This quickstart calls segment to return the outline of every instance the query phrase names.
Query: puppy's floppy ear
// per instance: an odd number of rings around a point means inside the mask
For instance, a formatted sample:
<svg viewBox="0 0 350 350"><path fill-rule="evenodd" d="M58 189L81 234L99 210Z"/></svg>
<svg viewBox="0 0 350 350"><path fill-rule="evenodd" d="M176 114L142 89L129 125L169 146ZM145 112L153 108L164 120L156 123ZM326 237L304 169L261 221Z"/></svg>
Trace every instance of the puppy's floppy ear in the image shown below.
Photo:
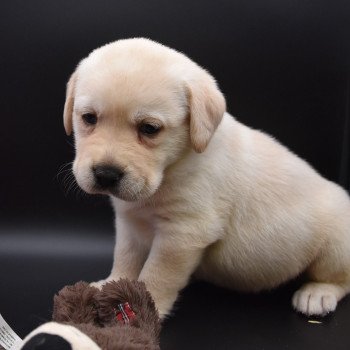
<svg viewBox="0 0 350 350"><path fill-rule="evenodd" d="M190 137L192 146L197 153L200 153L204 151L208 144L217 127L221 121L226 108L225 98L219 89L213 77L204 71L194 79L186 82L190 119Z"/></svg>
<svg viewBox="0 0 350 350"><path fill-rule="evenodd" d="M72 132L72 118L74 103L75 88L76 82L76 72L74 72L71 76L67 84L66 93L66 99L64 107L64 127L67 135L70 135Z"/></svg>

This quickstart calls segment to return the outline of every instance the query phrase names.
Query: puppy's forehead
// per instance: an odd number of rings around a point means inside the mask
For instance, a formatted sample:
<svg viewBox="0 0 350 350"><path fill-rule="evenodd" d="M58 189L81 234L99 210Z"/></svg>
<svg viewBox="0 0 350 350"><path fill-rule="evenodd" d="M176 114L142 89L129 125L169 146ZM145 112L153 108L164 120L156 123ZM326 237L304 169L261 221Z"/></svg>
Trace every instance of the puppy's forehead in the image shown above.
<svg viewBox="0 0 350 350"><path fill-rule="evenodd" d="M185 91L179 77L175 77L171 72L171 66L164 64L158 65L154 62L147 59L143 61L141 57L136 60L130 60L128 65L125 61L127 57L115 57L114 60L110 59L94 59L89 63L89 58L84 62L78 72L78 77L76 89L76 97L75 108L81 111L92 110L102 114L105 113L116 113L116 110L120 114L136 115L142 113L149 114L153 114L157 113L167 118L167 115L184 114L186 107L186 100Z"/></svg>

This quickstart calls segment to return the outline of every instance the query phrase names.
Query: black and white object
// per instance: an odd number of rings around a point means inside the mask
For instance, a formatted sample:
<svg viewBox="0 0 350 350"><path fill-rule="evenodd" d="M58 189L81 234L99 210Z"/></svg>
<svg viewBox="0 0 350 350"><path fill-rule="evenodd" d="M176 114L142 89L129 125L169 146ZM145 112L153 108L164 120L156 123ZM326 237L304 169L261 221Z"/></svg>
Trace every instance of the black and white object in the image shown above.
<svg viewBox="0 0 350 350"><path fill-rule="evenodd" d="M101 350L101 348L90 338L75 327L68 325L64 325L54 322L50 322L44 324L33 331L24 339L24 345L19 349L24 350Z"/></svg>

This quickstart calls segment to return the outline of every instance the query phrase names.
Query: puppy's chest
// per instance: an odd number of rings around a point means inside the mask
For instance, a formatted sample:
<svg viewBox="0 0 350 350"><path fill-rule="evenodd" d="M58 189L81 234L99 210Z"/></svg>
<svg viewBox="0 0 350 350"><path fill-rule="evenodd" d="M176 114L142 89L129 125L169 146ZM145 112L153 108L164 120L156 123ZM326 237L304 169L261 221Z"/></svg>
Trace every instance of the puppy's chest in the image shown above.
<svg viewBox="0 0 350 350"><path fill-rule="evenodd" d="M124 212L122 216L127 225L133 232L139 240L144 242L147 245L151 245L154 237L158 230L158 224L161 219L158 210L153 208L145 207L140 208L134 208L127 210L129 211Z"/></svg>

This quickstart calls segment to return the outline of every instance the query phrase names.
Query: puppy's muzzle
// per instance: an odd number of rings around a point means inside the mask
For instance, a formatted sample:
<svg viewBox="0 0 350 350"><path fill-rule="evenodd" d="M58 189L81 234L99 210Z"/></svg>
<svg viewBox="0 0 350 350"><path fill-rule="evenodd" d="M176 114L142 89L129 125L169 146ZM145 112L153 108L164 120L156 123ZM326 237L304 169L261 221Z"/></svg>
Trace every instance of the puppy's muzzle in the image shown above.
<svg viewBox="0 0 350 350"><path fill-rule="evenodd" d="M118 186L120 181L124 175L124 172L120 169L114 166L100 165L101 166L97 166L93 167L93 172L96 186L101 189L108 190L112 189L116 189Z"/></svg>

